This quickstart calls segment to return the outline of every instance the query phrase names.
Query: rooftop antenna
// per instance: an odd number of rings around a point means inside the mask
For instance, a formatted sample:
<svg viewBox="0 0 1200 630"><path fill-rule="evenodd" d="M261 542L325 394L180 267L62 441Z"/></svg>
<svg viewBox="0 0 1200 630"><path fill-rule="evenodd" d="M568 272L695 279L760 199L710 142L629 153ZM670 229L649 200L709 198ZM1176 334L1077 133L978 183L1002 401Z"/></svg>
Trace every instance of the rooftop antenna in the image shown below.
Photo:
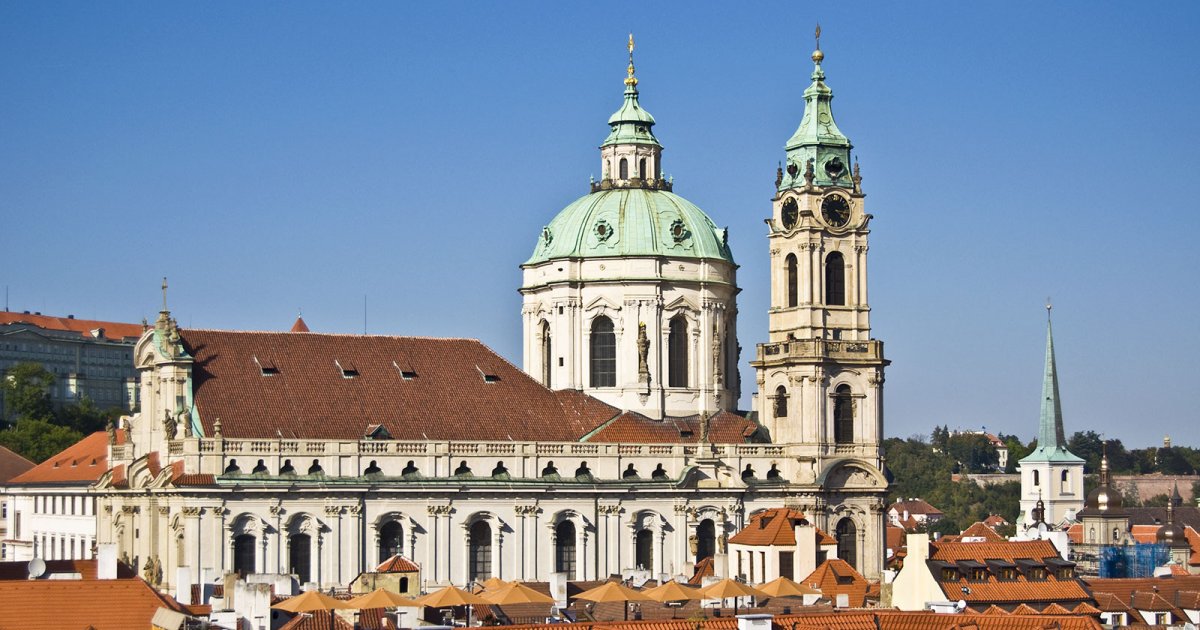
<svg viewBox="0 0 1200 630"><path fill-rule="evenodd" d="M9 285L5 285L5 312L9 312Z"/></svg>
<svg viewBox="0 0 1200 630"><path fill-rule="evenodd" d="M1048 296L1046 299L1045 309L1046 308L1047 312L1048 322L1050 319L1050 314L1053 307L1052 305L1051 298Z"/></svg>
<svg viewBox="0 0 1200 630"><path fill-rule="evenodd" d="M367 296L368 295L364 294L363 307L363 334L366 335L367 333Z"/></svg>

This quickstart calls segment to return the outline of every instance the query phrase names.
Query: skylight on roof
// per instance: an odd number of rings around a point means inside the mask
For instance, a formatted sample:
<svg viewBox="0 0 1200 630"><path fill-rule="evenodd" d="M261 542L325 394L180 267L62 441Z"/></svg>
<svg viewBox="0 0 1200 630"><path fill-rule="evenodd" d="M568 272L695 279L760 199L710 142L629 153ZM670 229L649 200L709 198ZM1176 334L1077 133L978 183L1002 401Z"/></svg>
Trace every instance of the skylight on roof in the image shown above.
<svg viewBox="0 0 1200 630"><path fill-rule="evenodd" d="M498 382L501 380L500 376L492 371L486 371L482 369L478 366L476 366L477 371L478 371L485 383L493 383Z"/></svg>
<svg viewBox="0 0 1200 630"><path fill-rule="evenodd" d="M412 380L417 378L417 372L410 366L402 367L397 361L393 361L393 365L399 372L403 380Z"/></svg>
<svg viewBox="0 0 1200 630"><path fill-rule="evenodd" d="M352 379L359 376L359 372L354 365L348 362L344 364L335 359L335 364L342 374L342 377L346 379Z"/></svg>
<svg viewBox="0 0 1200 630"><path fill-rule="evenodd" d="M257 356L253 356L253 361L259 368L262 376L274 376L279 374L279 370L275 364L269 359L260 360Z"/></svg>

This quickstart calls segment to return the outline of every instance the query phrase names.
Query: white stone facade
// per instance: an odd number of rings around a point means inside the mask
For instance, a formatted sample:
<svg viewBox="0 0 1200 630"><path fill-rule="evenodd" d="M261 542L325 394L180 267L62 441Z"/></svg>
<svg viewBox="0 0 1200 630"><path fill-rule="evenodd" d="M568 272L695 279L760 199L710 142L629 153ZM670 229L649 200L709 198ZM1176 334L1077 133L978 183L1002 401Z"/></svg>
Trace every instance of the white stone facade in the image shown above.
<svg viewBox="0 0 1200 630"><path fill-rule="evenodd" d="M74 486L43 487L30 485L5 487L7 505L6 516L7 537L2 542L4 560L9 561L27 561L36 557L48 560L71 559L92 559L97 535L97 522L95 510L96 498L85 485Z"/></svg>

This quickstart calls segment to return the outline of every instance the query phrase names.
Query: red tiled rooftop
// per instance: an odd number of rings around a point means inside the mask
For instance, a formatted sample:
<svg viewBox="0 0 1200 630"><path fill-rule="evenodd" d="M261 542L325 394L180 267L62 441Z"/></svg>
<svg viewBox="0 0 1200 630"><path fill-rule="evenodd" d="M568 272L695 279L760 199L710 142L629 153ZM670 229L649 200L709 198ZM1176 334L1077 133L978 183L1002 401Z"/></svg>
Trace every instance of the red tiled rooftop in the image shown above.
<svg viewBox="0 0 1200 630"><path fill-rule="evenodd" d="M45 560L46 568L46 575L57 574L70 574L77 573L85 580L92 580L97 578L97 560ZM0 581L28 579L28 561L9 561L0 563ZM135 578L136 574L132 569L123 563L117 562L117 578Z"/></svg>
<svg viewBox="0 0 1200 630"><path fill-rule="evenodd" d="M11 312L0 312L0 325L21 324L28 324L42 329L66 332L75 332L86 338L94 338L93 331L103 330L101 338L108 340L121 340L127 338L139 338L143 332L143 326L139 324L133 324L80 319Z"/></svg>
<svg viewBox="0 0 1200 630"><path fill-rule="evenodd" d="M988 571L986 580L972 580L960 573L955 580L943 580L941 575L934 575L949 600L956 601L961 599L971 603L1057 602L1073 606L1080 602L1092 599L1078 578L1059 579L1052 570L1048 570L1045 579L1030 580L1019 570L1015 580L1000 580L992 571ZM1030 541L980 542L941 542L932 544L931 560L952 563L966 560L984 563L989 560L1015 562L1020 559L1041 560L1060 557L1056 549L1048 540Z"/></svg>
<svg viewBox="0 0 1200 630"><path fill-rule="evenodd" d="M420 568L416 564L400 555L395 555L382 563L375 568L376 572L386 573L401 572L406 573L419 572Z"/></svg>
<svg viewBox="0 0 1200 630"><path fill-rule="evenodd" d="M289 332L298 333L303 333L310 332L309 328L305 322L302 317L298 316L296 320L291 328Z"/></svg>
<svg viewBox="0 0 1200 630"><path fill-rule="evenodd" d="M1043 630L1052 625L1060 630L1101 630L1098 619L1087 616L1056 616L1051 621L1030 609L1025 615L975 614L942 614L930 612L905 612L893 610L845 611L776 615L772 621L773 630ZM572 630L694 630L697 622L681 618L668 620L638 621L590 622L572 624ZM737 620L734 616L706 618L702 623L704 630L736 630ZM512 630L556 630L557 625L537 624L521 626L508 626Z"/></svg>
<svg viewBox="0 0 1200 630"><path fill-rule="evenodd" d="M804 585L819 589L824 597L836 602L836 595L847 594L849 607L858 608L864 605L869 585L867 580L845 561L838 558L832 558L826 560L820 565L808 576L798 582Z"/></svg>
<svg viewBox="0 0 1200 630"><path fill-rule="evenodd" d="M983 522L976 522L961 532L959 539L961 540L969 537L986 539L982 541L975 542L1004 542L1005 538L997 533L994 529Z"/></svg>
<svg viewBox="0 0 1200 630"><path fill-rule="evenodd" d="M0 483L4 483L13 478L31 469L36 465L33 462L1 445L0 447Z"/></svg>
<svg viewBox="0 0 1200 630"><path fill-rule="evenodd" d="M193 374L195 404L208 436L217 417L222 420L222 433L226 438L284 437L308 439L361 439L370 425L382 425L395 440L503 440L575 441L620 414L617 409L574 390L550 391L476 340L347 335L181 330L184 346L195 359Z"/></svg>
<svg viewBox="0 0 1200 630"><path fill-rule="evenodd" d="M902 515L905 510L914 515L935 515L940 516L944 513L921 498L913 498L896 502L888 508L888 512L895 510Z"/></svg>
<svg viewBox="0 0 1200 630"><path fill-rule="evenodd" d="M701 418L697 415L682 417L669 417L661 421L653 420L636 413L625 412L591 436L587 441L606 443L695 443L701 440ZM718 444L745 443L757 432L758 426L753 422L741 416L723 410L709 420L709 442ZM764 476L767 471L755 471Z"/></svg>
<svg viewBox="0 0 1200 630"><path fill-rule="evenodd" d="M105 431L98 431L88 436L38 465L9 480L11 484L72 483L90 483L95 481L108 470L108 439ZM124 443L123 432L117 432L118 443Z"/></svg>
<svg viewBox="0 0 1200 630"><path fill-rule="evenodd" d="M0 581L0 628L20 628L24 630L58 630L62 629L127 630L134 628L149 628L152 617L159 608L167 608L181 613L182 609L171 597L160 594L139 578L108 580L22 580Z"/></svg>
<svg viewBox="0 0 1200 630"><path fill-rule="evenodd" d="M794 526L809 523L802 512L788 508L771 508L751 516L749 523L728 540L733 544L756 546L796 546ZM836 540L821 530L816 529L817 545L836 545Z"/></svg>

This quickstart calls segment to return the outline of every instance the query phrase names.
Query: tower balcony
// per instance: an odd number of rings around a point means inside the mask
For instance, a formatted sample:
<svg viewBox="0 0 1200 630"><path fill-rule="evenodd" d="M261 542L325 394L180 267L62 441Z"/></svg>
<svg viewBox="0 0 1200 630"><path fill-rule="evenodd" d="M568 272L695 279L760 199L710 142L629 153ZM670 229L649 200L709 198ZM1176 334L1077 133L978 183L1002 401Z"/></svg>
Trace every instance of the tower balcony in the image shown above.
<svg viewBox="0 0 1200 630"><path fill-rule="evenodd" d="M846 362L887 364L883 352L883 342L878 340L857 341L853 340L834 340L815 338L803 340L790 340L772 343L758 344L756 360L752 362L754 366L784 364L799 361L808 362L828 360Z"/></svg>
<svg viewBox="0 0 1200 630"><path fill-rule="evenodd" d="M591 182L590 186L593 193L605 190L621 188L642 188L652 190L661 190L669 192L673 191L673 181L666 178L644 178L634 177L626 179L605 179Z"/></svg>

